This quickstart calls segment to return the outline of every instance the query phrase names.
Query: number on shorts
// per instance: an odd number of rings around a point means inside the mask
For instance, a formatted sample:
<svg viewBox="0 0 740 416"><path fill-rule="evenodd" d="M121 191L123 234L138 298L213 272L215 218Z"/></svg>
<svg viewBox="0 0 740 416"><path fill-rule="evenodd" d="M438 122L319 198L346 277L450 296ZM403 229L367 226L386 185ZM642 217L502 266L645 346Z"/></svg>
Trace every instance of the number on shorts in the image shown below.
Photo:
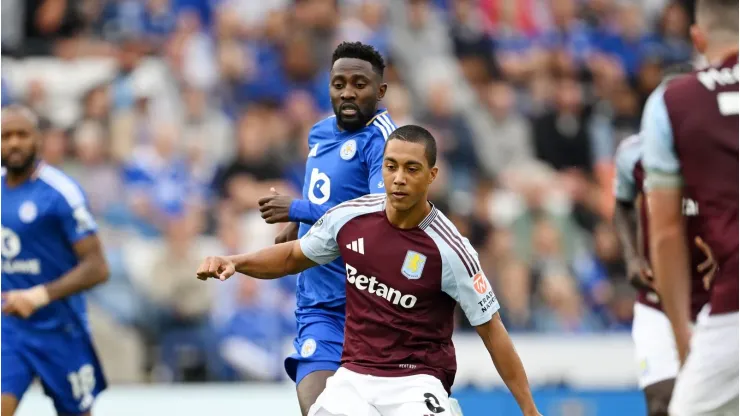
<svg viewBox="0 0 740 416"><path fill-rule="evenodd" d="M717 94L717 101L719 110L721 115L725 116L729 116L738 115L740 108L740 92L734 91L729 92L724 92Z"/></svg>
<svg viewBox="0 0 740 416"><path fill-rule="evenodd" d="M446 410L441 406L439 401L434 394L430 393L425 393L424 395L427 408L434 413L441 413Z"/></svg>
<svg viewBox="0 0 740 416"><path fill-rule="evenodd" d="M95 374L93 366L89 364L82 365L79 370L75 372L70 372L67 377L72 389L73 397L77 400L91 398L96 384Z"/></svg>

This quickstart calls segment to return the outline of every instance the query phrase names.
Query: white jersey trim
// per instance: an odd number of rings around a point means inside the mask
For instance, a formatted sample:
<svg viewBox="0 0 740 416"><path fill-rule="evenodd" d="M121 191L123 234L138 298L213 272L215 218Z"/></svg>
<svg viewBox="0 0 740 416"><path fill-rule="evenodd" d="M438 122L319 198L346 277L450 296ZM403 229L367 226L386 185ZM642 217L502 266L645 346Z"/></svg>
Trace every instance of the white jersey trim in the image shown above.
<svg viewBox="0 0 740 416"><path fill-rule="evenodd" d="M442 259L442 274L441 289L459 304L471 325L476 326L481 325L489 321L498 310L500 306L485 275L479 265L477 252L449 221L441 211L424 231L436 244Z"/></svg>
<svg viewBox="0 0 740 416"><path fill-rule="evenodd" d="M71 208L75 209L85 205L85 198L82 192L76 184L71 179L58 169L48 165L44 165L39 172L38 178L43 181L63 196L63 197Z"/></svg>
<svg viewBox="0 0 740 416"><path fill-rule="evenodd" d="M376 116L372 123L376 127L380 130L386 142L390 136L397 128L388 115L386 111Z"/></svg>
<svg viewBox="0 0 740 416"><path fill-rule="evenodd" d="M301 249L305 256L317 264L327 264L340 256L340 248L336 240L342 227L351 220L359 216L380 211L385 207L385 195L371 194L342 203L327 211L299 241Z"/></svg>

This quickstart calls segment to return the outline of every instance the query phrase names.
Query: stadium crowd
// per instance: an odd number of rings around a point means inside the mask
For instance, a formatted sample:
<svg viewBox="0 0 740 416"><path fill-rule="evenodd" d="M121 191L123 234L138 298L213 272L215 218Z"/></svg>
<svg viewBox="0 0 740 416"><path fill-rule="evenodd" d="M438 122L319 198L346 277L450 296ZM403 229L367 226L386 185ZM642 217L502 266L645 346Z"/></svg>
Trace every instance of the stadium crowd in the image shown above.
<svg viewBox="0 0 740 416"><path fill-rule="evenodd" d="M275 187L280 193L300 195L308 152L306 138L311 125L332 113L328 92L328 71L331 52L342 39L373 44L388 60L386 106L398 126L414 122L431 128L442 148L441 177L435 182L433 200L473 243L500 302L509 331L568 333L630 330L634 293L626 282L620 247L611 223L613 153L619 142L639 129L641 109L667 66L692 59L687 4L661 0L260 0L2 0L2 102L24 102L42 116L45 134L43 158L74 176L86 191L100 226L112 272L110 282L89 295L93 331L108 375L113 382L213 380L277 380L285 377L282 365L287 342L295 333L295 278L263 283L248 278L204 285L193 275L203 254L245 252L271 244L280 227L263 223L255 202Z"/></svg>

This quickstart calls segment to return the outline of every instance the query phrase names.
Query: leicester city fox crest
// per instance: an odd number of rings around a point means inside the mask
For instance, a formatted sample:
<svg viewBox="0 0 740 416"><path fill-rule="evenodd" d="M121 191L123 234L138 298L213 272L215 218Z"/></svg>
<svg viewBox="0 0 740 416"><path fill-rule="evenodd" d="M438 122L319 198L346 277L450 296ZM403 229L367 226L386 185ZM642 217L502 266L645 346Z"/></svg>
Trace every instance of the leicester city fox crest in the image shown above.
<svg viewBox="0 0 740 416"><path fill-rule="evenodd" d="M418 279L421 277L426 260L426 256L412 250L408 250L402 267L402 273L407 279L414 280Z"/></svg>

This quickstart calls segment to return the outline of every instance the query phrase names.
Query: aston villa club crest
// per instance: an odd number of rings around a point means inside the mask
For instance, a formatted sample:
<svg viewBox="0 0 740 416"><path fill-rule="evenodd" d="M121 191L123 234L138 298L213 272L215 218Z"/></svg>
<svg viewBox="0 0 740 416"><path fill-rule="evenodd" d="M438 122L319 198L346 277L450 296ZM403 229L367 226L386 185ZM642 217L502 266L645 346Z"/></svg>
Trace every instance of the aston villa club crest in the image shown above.
<svg viewBox="0 0 740 416"><path fill-rule="evenodd" d="M406 255L402 268L402 273L407 279L414 280L418 279L421 277L426 260L426 256L412 250L409 250Z"/></svg>

